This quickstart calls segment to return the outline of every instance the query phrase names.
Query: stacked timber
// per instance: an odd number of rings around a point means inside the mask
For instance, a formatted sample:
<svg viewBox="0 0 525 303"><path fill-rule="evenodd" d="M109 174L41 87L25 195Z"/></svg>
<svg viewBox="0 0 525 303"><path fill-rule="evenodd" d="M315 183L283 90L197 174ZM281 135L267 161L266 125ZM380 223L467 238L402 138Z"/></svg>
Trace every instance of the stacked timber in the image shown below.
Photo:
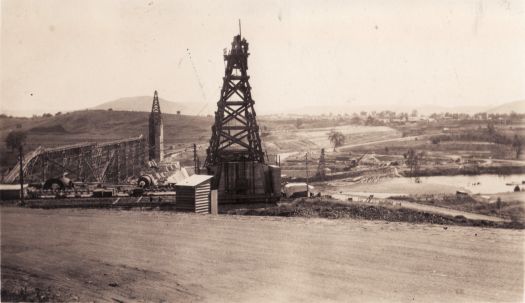
<svg viewBox="0 0 525 303"><path fill-rule="evenodd" d="M178 183L175 185L176 199L176 210L187 211L198 213L209 213L209 201L211 186L211 182L212 176L204 175L192 175L192 176L183 181Z"/></svg>

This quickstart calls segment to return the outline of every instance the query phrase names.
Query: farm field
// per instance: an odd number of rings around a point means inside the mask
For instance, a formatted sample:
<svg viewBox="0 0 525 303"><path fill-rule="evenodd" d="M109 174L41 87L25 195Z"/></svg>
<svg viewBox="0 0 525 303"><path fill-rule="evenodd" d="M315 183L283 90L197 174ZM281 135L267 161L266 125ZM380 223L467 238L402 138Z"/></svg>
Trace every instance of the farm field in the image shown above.
<svg viewBox="0 0 525 303"><path fill-rule="evenodd" d="M378 141L401 137L401 133L391 128L384 126L371 126L349 125L315 128L306 128L281 130L277 129L270 131L268 136L264 138L264 142L268 150L281 152L300 151L304 151L311 150L318 153L321 148L325 148L327 151L333 148L328 138L328 134L331 130L341 132L346 138L347 142L351 142L355 144Z"/></svg>
<svg viewBox="0 0 525 303"><path fill-rule="evenodd" d="M215 302L394 301L441 302L507 301L518 302L523 300L523 249L524 231L501 229L398 223L377 221L227 216L209 216L161 212L78 210L43 210L1 207L2 246L2 293L4 300L31 298L39 288L38 294L52 301L170 301Z"/></svg>

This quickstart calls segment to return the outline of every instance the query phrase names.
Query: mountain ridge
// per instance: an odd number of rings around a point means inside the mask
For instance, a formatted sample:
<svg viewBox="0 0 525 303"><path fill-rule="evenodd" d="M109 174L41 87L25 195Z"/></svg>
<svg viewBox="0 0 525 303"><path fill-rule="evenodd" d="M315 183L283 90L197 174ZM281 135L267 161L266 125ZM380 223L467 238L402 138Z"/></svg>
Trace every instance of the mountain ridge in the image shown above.
<svg viewBox="0 0 525 303"><path fill-rule="evenodd" d="M417 110L419 114L426 114L447 112L473 114L481 112L494 113L509 113L512 111L519 113L525 113L525 100L520 100L505 103L497 106L458 106L450 107L432 104L411 106L411 105L396 104L378 105L366 105L348 104L308 106L297 108L292 107L288 108L279 108L280 112L275 110L258 110L256 105L256 111L260 114L264 115L279 114L301 114L310 115L336 113L348 113L364 111L378 111L389 110L399 112L410 112L413 110ZM103 103L91 108L106 110L110 109L128 111L151 112L152 97L148 96L137 96L135 97L125 97ZM201 102L174 102L159 97L160 106L163 113L176 114L179 110L182 114L195 115L204 115L213 113L215 104L208 104Z"/></svg>
<svg viewBox="0 0 525 303"><path fill-rule="evenodd" d="M513 111L517 113L525 113L525 100L516 100L516 101L505 103L501 105L492 108L486 113L509 113Z"/></svg>

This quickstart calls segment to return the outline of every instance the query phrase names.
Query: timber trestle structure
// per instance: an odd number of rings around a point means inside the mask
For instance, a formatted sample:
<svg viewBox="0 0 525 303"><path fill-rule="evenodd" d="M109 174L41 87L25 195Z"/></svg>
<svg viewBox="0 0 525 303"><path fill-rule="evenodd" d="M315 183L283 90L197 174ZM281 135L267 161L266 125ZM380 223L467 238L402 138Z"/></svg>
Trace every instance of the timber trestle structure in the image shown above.
<svg viewBox="0 0 525 303"><path fill-rule="evenodd" d="M48 179L59 177L66 173L75 180L87 182L105 182L118 183L123 182L139 173L145 164L146 156L145 138L141 137L131 138L102 143L82 143L54 148L46 148L40 147L24 155L23 164L24 181L33 182L44 182ZM20 167L18 163L4 178L3 183L13 183L19 180Z"/></svg>

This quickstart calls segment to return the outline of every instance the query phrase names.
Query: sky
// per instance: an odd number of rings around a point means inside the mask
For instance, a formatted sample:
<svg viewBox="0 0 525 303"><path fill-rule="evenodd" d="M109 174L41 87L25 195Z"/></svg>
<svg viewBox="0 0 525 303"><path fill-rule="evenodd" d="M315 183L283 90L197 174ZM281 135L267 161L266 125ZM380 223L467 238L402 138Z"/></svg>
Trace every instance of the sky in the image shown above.
<svg viewBox="0 0 525 303"><path fill-rule="evenodd" d="M157 89L161 98L176 102L206 103L212 112L219 97L224 72L223 49L229 47L233 37L240 29L237 21L241 18L242 34L250 44L249 70L252 93L258 113L277 113L284 110L312 107L389 105L492 106L525 98L525 1L412 0L358 1L207 1L150 0L142 1L82 0L1 0L1 64L0 111L4 113L27 114L85 109L104 102L124 97L151 95Z"/></svg>

